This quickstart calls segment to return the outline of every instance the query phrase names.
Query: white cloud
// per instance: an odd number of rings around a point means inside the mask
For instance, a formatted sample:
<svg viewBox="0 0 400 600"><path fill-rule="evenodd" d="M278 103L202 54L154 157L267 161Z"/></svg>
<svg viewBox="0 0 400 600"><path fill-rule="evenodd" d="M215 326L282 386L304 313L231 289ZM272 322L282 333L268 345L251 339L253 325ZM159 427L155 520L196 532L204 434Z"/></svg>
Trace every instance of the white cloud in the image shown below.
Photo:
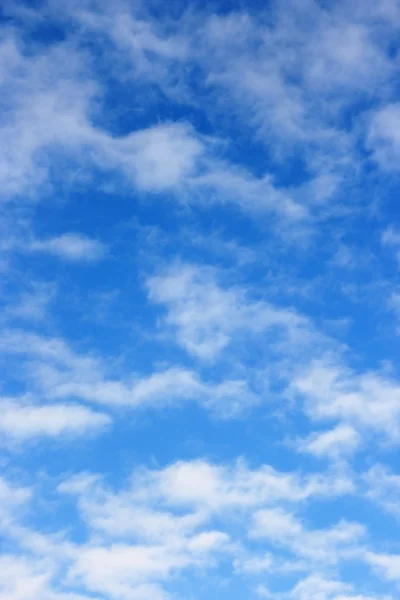
<svg viewBox="0 0 400 600"><path fill-rule="evenodd" d="M187 511L167 506L148 493L148 485L141 471L131 476L131 486L118 492L110 489L98 478L87 474L64 481L58 488L58 492L78 496L78 505L83 521L93 536L93 540L75 550L67 577L69 582L83 585L85 589L115 598L142 598L145 589L149 594L153 585L157 597L163 597L163 584L172 576L177 576L191 567L213 568L217 555L231 553L230 539L226 532L208 527L210 517L200 511Z"/></svg>
<svg viewBox="0 0 400 600"><path fill-rule="evenodd" d="M354 594L350 595L346 594L345 595L341 594L335 597L334 600L393 600L393 596L384 595L386 596L378 595L377 597L376 595L372 596L371 595L359 594L355 591Z"/></svg>
<svg viewBox="0 0 400 600"><path fill-rule="evenodd" d="M364 478L367 485L367 489L366 493L367 497L377 504L386 511L400 518L400 475L396 473L391 472L389 468L381 464L376 464L365 474Z"/></svg>
<svg viewBox="0 0 400 600"><path fill-rule="evenodd" d="M216 91L216 95L224 105L241 117L246 127L251 126L280 162L298 147L308 167L316 176L341 178L346 169L350 168L354 153L354 141L341 122L341 110L347 108L361 96L369 97L373 87L390 76L393 67L387 59L383 45L376 42L373 23L365 24L366 14L341 10L337 5L326 9L314 2L303 6L292 2L289 8L274 2L266 15L255 19L242 12L213 17L206 23L202 58L207 66L208 81ZM336 194L327 190L326 199ZM318 199L314 194L308 201Z"/></svg>
<svg viewBox="0 0 400 600"><path fill-rule="evenodd" d="M351 587L342 581L335 579L328 579L318 574L312 574L296 584L291 593L291 597L297 600L335 600L339 597L338 594L351 590Z"/></svg>
<svg viewBox="0 0 400 600"><path fill-rule="evenodd" d="M4 477L0 477L0 520L1 524L4 529L12 522L14 516L19 510L24 508L29 502L32 496L32 491L30 488L7 481Z"/></svg>
<svg viewBox="0 0 400 600"><path fill-rule="evenodd" d="M346 173L358 159L355 149L357 135L348 132L342 121L343 114L361 99L378 93L382 83L390 80L394 67L387 54L387 45L395 34L398 9L380 10L371 5L366 11L333 6L329 10L314 3L304 7L292 4L287 12L277 3L273 3L268 20L263 12L257 19L241 11L222 16L193 14L183 14L173 22L154 19L144 6L119 4L112 13L105 2L97 2L96 7L74 3L57 8L58 16L74 23L80 39L92 39L109 44L109 51L104 59L109 71L135 84L142 95L149 95L148 86L156 87L171 100L196 107L200 103L215 116L222 112L241 116L246 127L251 126L280 162L299 145L309 173L307 186L284 188L274 185L268 172L256 177L242 168L220 160L205 138L201 138L187 122L159 124L118 137L96 125L92 117L101 110L99 99L103 91L91 68L89 52L78 48L76 38L28 53L22 40L10 29L1 47L0 61L3 84L8 90L10 101L6 105L8 119L2 130L6 142L0 162L4 193L11 195L43 185L50 179L53 149L108 171L117 170L142 191L186 190L191 199L200 192L218 202L236 202L247 212L257 212L266 207L290 222L309 218L309 205L335 195ZM199 85L193 90L191 75L195 66ZM27 22L43 16L31 11ZM54 6L44 9L54 19Z"/></svg>
<svg viewBox="0 0 400 600"><path fill-rule="evenodd" d="M286 219L288 227L295 226L301 233L309 218L308 210L296 198L296 191L279 189L275 186L271 175L267 175L261 178L257 178L247 171L236 166L216 160L208 160L208 170L204 173L198 175L191 180L197 190L203 190L216 202L237 204L244 212L258 216L268 213L281 217L280 226ZM284 228L284 234L289 232Z"/></svg>
<svg viewBox="0 0 400 600"><path fill-rule="evenodd" d="M22 292L17 298L9 298L4 310L4 315L8 318L18 319L25 321L43 321L48 315L48 310L49 306L56 294L56 289L54 285L35 282L27 288L27 290Z"/></svg>
<svg viewBox="0 0 400 600"><path fill-rule="evenodd" d="M52 255L70 262L94 262L99 260L105 256L105 248L103 244L97 240L91 239L79 233L64 233L62 235L44 240L37 240L31 243L28 247L28 251Z"/></svg>
<svg viewBox="0 0 400 600"><path fill-rule="evenodd" d="M266 537L275 540L284 540L293 536L297 536L302 533L303 528L300 522L292 515L278 508L279 509L264 509L255 513L252 520L251 531L251 537L258 538Z"/></svg>
<svg viewBox="0 0 400 600"><path fill-rule="evenodd" d="M266 598L270 600L274 600L276 597L276 595L271 593L270 590L264 585L261 585L261 584L256 587L254 591L257 596L261 598Z"/></svg>
<svg viewBox="0 0 400 600"><path fill-rule="evenodd" d="M383 245L394 246L400 247L400 232L394 228L392 227L387 227L383 232L381 236L381 241Z"/></svg>
<svg viewBox="0 0 400 600"><path fill-rule="evenodd" d="M321 359L313 361L310 367L296 377L290 388L305 399L305 410L312 420L339 420L352 426L356 429L363 428L384 434L394 441L399 440L400 430L400 387L396 380L382 374L374 372L369 372L358 374L340 364Z"/></svg>
<svg viewBox="0 0 400 600"><path fill-rule="evenodd" d="M384 578L390 581L400 581L400 555L394 554L384 554L373 552L366 552L364 557L367 563L373 567Z"/></svg>
<svg viewBox="0 0 400 600"><path fill-rule="evenodd" d="M3 398L0 402L1 412L0 430L5 442L21 442L42 437L78 436L101 430L111 423L111 419L105 414L93 411L83 406L68 404L34 405L23 400Z"/></svg>
<svg viewBox="0 0 400 600"><path fill-rule="evenodd" d="M91 600L88 596L72 592L56 591L52 585L53 574L50 565L45 561L37 561L16 555L8 554L0 555L0 600Z"/></svg>
<svg viewBox="0 0 400 600"><path fill-rule="evenodd" d="M295 585L290 594L283 596L296 600L391 600L392 596L375 596L361 594L354 587L339 579L334 579L317 573L312 574L301 580Z"/></svg>
<svg viewBox="0 0 400 600"><path fill-rule="evenodd" d="M60 157L67 157L74 165L77 160L88 169L95 167L107 172L121 175L127 183L142 192L179 192L179 197L193 201L200 195L203 201L207 198L219 203L228 201L237 204L246 212L272 211L291 221L307 217L307 211L286 192L276 189L269 175L258 179L245 170L218 159L211 142L200 136L188 122L165 122L117 136L95 125L91 117L98 108L98 100L102 91L89 68L89 57L73 45L65 43L32 55L25 54L22 41L10 35L0 48L0 61L4 74L3 86L11 101L6 104L7 123L0 130L5 141L0 158L0 178L3 195L8 199L28 192L33 196L37 189L45 189L52 180ZM84 18L86 36L88 32L87 25L107 27L106 33L114 35L119 30L118 42L136 49L135 55L143 65L138 70L154 76L155 70L154 59L149 64L145 54L149 50L169 62L175 53L163 50L170 47L170 41L164 43L151 33L149 23L136 21L128 14L103 18L86 10ZM81 177L80 171L72 167L67 176L72 184ZM33 247L46 249L46 243L38 241ZM50 239L47 243L49 253L52 247ZM165 70L163 65L158 72L160 76ZM182 39L177 46L182 48Z"/></svg>
<svg viewBox="0 0 400 600"><path fill-rule="evenodd" d="M277 556L263 548L265 537L258 540L258 553L249 545L248 528L263 516L263 522L258 530L260 535L268 535L265 518L268 514L278 522L274 542L289 546L291 550L308 559L308 570L312 563L328 566L335 556L338 561L345 557L362 532L359 526L344 523L322 530L308 529L294 519L291 527L278 527L284 516L282 504L296 504L300 509L307 498L341 493L328 473L325 478L278 472L267 466L252 471L243 464L229 465L212 465L204 461L175 463L163 468L149 470L143 467L135 469L124 487L109 487L100 475L83 474L64 480L58 487L59 496L56 502L51 489L51 509L64 510L63 498L76 502L81 521L74 520L73 529L79 522L85 537L77 543L71 530L51 533L29 528L19 520L18 506L33 508L35 499L29 489L0 485L0 506L13 511L13 517L2 521L4 534L9 542L10 554L1 556L0 562L12 561L15 567L9 569L7 579L0 577L0 592L14 600L82 600L97 594L118 600L146 600L147 595L162 600L169 598L167 591L169 583L192 573L194 569L203 576L229 559L236 575L252 579L270 570L275 573ZM36 499L45 499L40 489L44 481L39 479L35 487ZM302 548L300 542L301 535L306 541Z"/></svg>
<svg viewBox="0 0 400 600"><path fill-rule="evenodd" d="M109 5L103 2L98 2L95 10L89 5L75 4L72 10L69 6L66 11L69 18L73 18L78 26L82 27L83 32L91 31L109 38L115 46L112 57L117 64L122 66L128 77L140 80L142 84L149 84L161 87L165 93L178 97L177 84L170 70L171 65L178 65L185 62L188 57L188 45L189 41L180 31L165 31L162 21L149 19L146 10L142 11L140 6L127 6L119 1L111 12Z"/></svg>
<svg viewBox="0 0 400 600"><path fill-rule="evenodd" d="M298 557L305 558L309 561L321 562L334 564L345 556L350 556L358 548L358 544L365 534L365 527L358 523L350 523L342 521L329 528L317 530L306 529L302 523L290 513L278 508L259 510L254 514L250 530L250 535L255 538L268 539L278 546L282 546L287 548Z"/></svg>
<svg viewBox="0 0 400 600"><path fill-rule="evenodd" d="M245 464L239 463L234 467L219 466L200 460L189 462L176 462L158 473L147 472L145 478L148 482L150 493L160 496L173 505L191 506L216 511L261 505L278 501L294 502L316 496L351 494L353 489L350 481L339 476L323 477L311 474L306 476L295 473L282 473L267 465L256 470L250 470Z"/></svg>
<svg viewBox="0 0 400 600"><path fill-rule="evenodd" d="M268 553L269 554L242 559L236 559L234 562L235 571L247 574L252 575L265 572L270 570L273 563L272 555Z"/></svg>
<svg viewBox="0 0 400 600"><path fill-rule="evenodd" d="M260 401L244 379L228 379L218 382L201 380L196 373L182 367L172 367L140 377L132 373L120 379L112 378L104 360L88 355L76 353L61 339L44 337L19 330L4 331L0 349L5 355L16 356L25 361L26 371L22 371L23 378L34 384L40 394L52 399L80 399L91 402L117 407L141 408L181 406L185 402L197 402L220 417L232 417Z"/></svg>
<svg viewBox="0 0 400 600"><path fill-rule="evenodd" d="M370 125L368 137L368 147L372 150L375 160L385 169L392 169L397 170L400 156L400 103L393 103L379 109L372 115Z"/></svg>
<svg viewBox="0 0 400 600"><path fill-rule="evenodd" d="M177 341L190 353L202 359L209 360L221 353L231 342L236 334L262 334L268 329L288 337L294 344L296 340L306 342L310 333L308 320L289 308L277 308L264 301L247 298L246 291L238 286L224 286L217 280L217 274L213 269L184 264L176 264L165 272L149 278L147 284L150 300L165 305L167 309L166 325L176 332Z"/></svg>
<svg viewBox="0 0 400 600"><path fill-rule="evenodd" d="M313 433L308 437L298 442L298 446L301 451L320 457L325 457L336 458L354 452L360 443L361 439L360 435L351 426L343 424L339 424L331 430Z"/></svg>
<svg viewBox="0 0 400 600"><path fill-rule="evenodd" d="M197 163L205 151L203 144L197 138L194 132L188 125L176 123L158 125L143 131L134 132L125 137L104 146L104 159L124 171L128 178L132 178L139 189L144 191L157 192L163 190L169 190L178 187L197 170Z"/></svg>
<svg viewBox="0 0 400 600"><path fill-rule="evenodd" d="M241 463L231 466L215 465L199 460L190 462L178 462L159 469L150 470L142 468L133 471L127 487L116 491L107 486L101 477L85 474L67 479L59 485L58 492L76 497L81 518L91 533L93 541L76 550L68 576L69 581L78 582L93 592L102 592L117 598L128 596L128 588L134 591L141 585L160 583L192 567L211 568L218 563L218 555L232 557L235 573L253 577L271 569L274 563L273 554L255 555L246 548L247 531L255 508L285 504L299 504L316 495L321 497L345 493L350 490L329 475L323 480L318 476L302 476L295 473L279 473L267 465L253 471ZM297 526L294 537L289 533L291 548L299 554L322 564L330 564L335 554L337 562L364 531L360 526L342 523L330 529L313 531ZM268 512L276 518L281 509L261 508L254 519ZM306 536L308 550L301 550L300 536ZM260 534L266 534L265 528Z"/></svg>
<svg viewBox="0 0 400 600"><path fill-rule="evenodd" d="M267 465L254 470L241 463L231 466L211 464L203 460L188 462L177 462L158 470L139 469L132 474L130 486L116 494L107 488L100 478L87 475L76 476L66 480L59 487L60 492L78 496L78 505L85 521L98 533L102 532L107 538L149 540L154 542L173 541L179 536L186 536L203 527L216 515L220 518L228 517L232 512L244 513L266 505L273 506L280 503L295 504L315 497L340 496L353 492L352 483L332 474L323 476L280 472Z"/></svg>
<svg viewBox="0 0 400 600"><path fill-rule="evenodd" d="M138 589L152 581L165 580L173 571L187 567L190 563L190 558L179 549L172 552L168 547L158 546L132 546L120 544L115 544L109 547L98 547L94 546L81 549L68 575L69 579L82 584L92 592L104 593L115 598L135 598Z"/></svg>
<svg viewBox="0 0 400 600"><path fill-rule="evenodd" d="M188 544L188 549L196 555L197 554L201 555L205 553L209 552L213 550L218 550L225 549L229 541L229 536L225 533L218 531L204 531L191 538Z"/></svg>
<svg viewBox="0 0 400 600"><path fill-rule="evenodd" d="M206 532L193 537L189 541L177 540L171 547L167 543L157 546L150 546L115 544L107 547L94 545L81 548L68 574L68 580L84 584L85 588L93 592L98 592L116 598L127 599L145 598L144 592L149 593L154 590L158 599L164 597L161 587L158 587L157 582L163 582L175 573L192 566L206 566L210 559L209 554L218 548L221 543L225 543L227 536L218 532Z"/></svg>
<svg viewBox="0 0 400 600"><path fill-rule="evenodd" d="M0 48L0 70L3 76L0 84L4 100L3 107L5 118L0 127L3 142L0 157L0 178L2 195L8 198L25 194L34 195L37 189L47 185L50 174L50 160L45 151L58 146L68 152L87 138L89 128L87 120L88 111L96 90L96 85L90 77L81 77L85 72L87 76L85 56L66 43L34 53L27 52L21 39L10 33L4 38Z"/></svg>
<svg viewBox="0 0 400 600"><path fill-rule="evenodd" d="M92 164L108 171L117 169L142 190L153 191L167 190L177 186L195 170L198 158L204 153L204 147L189 125L181 123L160 124L119 137L115 137L92 124L92 111L97 101L100 88L89 69L89 56L71 43L61 43L50 48L40 48L34 53L27 53L23 41L14 34L8 34L0 46L0 71L3 75L0 85L7 100L3 102L7 120L0 124L3 143L0 155L0 179L3 194L7 198L25 193L34 194L37 188L45 186L52 178L52 169L57 169L57 158L59 153L73 161L79 160L88 166ZM72 180L80 175L71 170L68 177ZM123 18L120 22L121 27L126 26Z"/></svg>
<svg viewBox="0 0 400 600"><path fill-rule="evenodd" d="M167 541L173 542L196 532L207 520L206 513L198 511L176 514L167 508L155 507L152 502L148 500L146 489L133 490L127 489L116 493L107 488L99 477L82 475L73 477L61 483L57 488L60 493L78 496L78 506L84 520L98 535L102 534L106 539L133 540L150 543L161 544Z"/></svg>
<svg viewBox="0 0 400 600"><path fill-rule="evenodd" d="M397 323L397 332L398 334L400 330L399 326L400 320L400 293L397 291L393 291L390 295L388 299L387 306L390 311L394 316ZM400 252L399 254L399 260L400 258Z"/></svg>
<svg viewBox="0 0 400 600"><path fill-rule="evenodd" d="M265 205L289 217L302 215L303 210L286 194L277 192L268 179L258 180L248 173L217 160L208 141L198 135L189 123L179 122L161 123L117 137L93 124L92 118L101 90L89 68L89 57L72 44L65 43L39 50L34 54L25 53L23 41L10 33L0 46L0 61L3 77L0 82L9 99L5 106L8 121L0 126L4 142L0 156L0 180L2 184L2 193L7 199L27 193L34 195L37 189L45 189L57 171L58 156L67 156L72 163L78 160L88 168L93 166L109 173L121 173L126 181L142 192L183 191L189 191L192 198L202 190L209 196L211 188L226 198L234 194L244 210L253 210L256 205ZM139 70L154 75L155 65L152 59L151 68L144 67L146 53L149 49L168 61L176 54L167 50L171 45L170 41L164 42L151 33L151 25L143 21L135 21L129 14L102 18L94 13L78 10L75 15L84 21L87 35L87 26L106 27L106 34L118 32L118 42L136 49L136 58L143 63ZM84 240L61 237L57 239L33 242L33 249L61 254L64 258L77 259L87 252L77 246ZM79 171L72 169L67 175L71 182L80 177ZM174 46L182 48L181 40ZM258 201L260 194L265 200ZM73 7L69 17L74 16ZM267 200L272 195L276 200Z"/></svg>
<svg viewBox="0 0 400 600"><path fill-rule="evenodd" d="M10 196L45 185L52 177L53 158L60 152L71 160L121 173L140 190L145 192L178 191L191 200L199 194L216 202L234 202L247 212L258 213L266 209L293 224L309 218L310 197L317 200L334 195L343 168L350 160L352 142L340 126L322 126L327 104L315 108L322 89L329 95L332 84L343 86L342 101L359 88L367 94L366 81L379 80L391 71L380 48L361 22L344 25L339 14L331 16L314 5L315 31L280 19L277 5L272 29L242 14L203 19L183 18L167 28L136 8L118 5L112 14L104 3L98 3L95 11L89 6L69 5L58 10L78 25L83 40L93 35L108 37L114 46L107 59L114 72L124 71L144 91L149 83L158 86L170 97L196 106L199 100L186 79L192 65L197 65L206 107L213 111L217 106L209 92L211 84L228 101L230 109L246 116L264 139L273 140L279 154L288 141L304 143L309 154L312 175L307 190L275 186L270 173L255 176L242 167L221 160L209 142L197 134L189 123L161 123L118 137L94 124L93 114L99 111L99 99L103 91L90 68L90 55L76 48L75 39L27 54L22 39L10 34L2 45L2 73L11 101L6 105L8 121L2 132L6 142L0 164L4 193ZM331 167L318 153L329 154ZM297 85L292 84L294 71L299 80ZM358 57L362 57L363 70L359 69ZM258 53L251 40L258 40ZM71 179L81 175L71 171ZM304 225L296 223L300 232Z"/></svg>

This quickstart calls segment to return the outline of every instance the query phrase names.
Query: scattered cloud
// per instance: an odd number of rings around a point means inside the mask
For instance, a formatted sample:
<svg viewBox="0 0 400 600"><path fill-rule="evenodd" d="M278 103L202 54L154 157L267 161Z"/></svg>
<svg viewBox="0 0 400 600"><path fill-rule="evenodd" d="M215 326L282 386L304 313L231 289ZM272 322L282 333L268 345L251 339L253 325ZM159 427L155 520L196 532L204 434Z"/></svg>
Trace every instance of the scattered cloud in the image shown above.
<svg viewBox="0 0 400 600"><path fill-rule="evenodd" d="M22 330L4 331L4 337L0 349L4 354L22 361L25 367L21 372L22 380L28 382L36 387L38 393L50 399L65 399L73 401L77 398L86 402L105 405L115 409L125 407L134 409L181 406L188 401L199 403L207 409L223 417L235 416L259 402L259 398L244 379L227 379L220 381L203 381L195 372L182 367L175 366L153 372L148 376L131 373L120 379L111 376L104 360L99 357L74 352L63 339L49 338L35 334L28 334Z"/></svg>
<svg viewBox="0 0 400 600"><path fill-rule="evenodd" d="M23 400L4 398L0 400L2 416L0 428L5 443L17 443L40 438L86 435L103 429L111 423L111 419L107 415L93 411L83 406L69 404L35 405Z"/></svg>
<svg viewBox="0 0 400 600"><path fill-rule="evenodd" d="M381 574L381 576L390 581L398 581L400 578L400 556L396 554L383 554L368 552L365 557L366 562L370 564L374 568Z"/></svg>
<svg viewBox="0 0 400 600"><path fill-rule="evenodd" d="M309 561L334 564L345 557L350 557L354 551L358 551L358 545L365 534L365 528L357 523L348 523L343 521L330 528L319 530L307 531L303 524L291 514L280 509L262 509L254 514L250 531L250 535L254 538L265 538L271 540L275 545L286 547L294 554Z"/></svg>
<svg viewBox="0 0 400 600"><path fill-rule="evenodd" d="M56 289L54 285L36 282L28 286L27 290L22 292L16 300L10 299L4 309L4 315L8 318L16 319L28 322L43 321L48 317L49 307L56 295Z"/></svg>
<svg viewBox="0 0 400 600"><path fill-rule="evenodd" d="M315 360L308 371L298 376L292 384L292 389L303 397L305 401L305 410L312 420L338 420L348 424L356 429L361 428L378 432L386 436L393 441L397 441L399 436L399 397L400 389L397 381L383 374L372 372L359 375L343 365ZM349 428L340 428L337 432L347 435L350 441L353 435L353 444L356 439Z"/></svg>
<svg viewBox="0 0 400 600"><path fill-rule="evenodd" d="M236 559L234 562L234 566L237 571L241 573L256 574L270 571L272 565L273 559L271 554L267 554L263 556L242 559L244 560Z"/></svg>
<svg viewBox="0 0 400 600"><path fill-rule="evenodd" d="M164 305L168 311L164 322L175 331L178 343L190 353L201 359L209 360L217 356L232 343L235 335L243 335L260 334L270 330L281 332L292 340L308 336L308 320L289 308L277 308L267 302L248 298L246 291L238 286L223 285L218 281L216 272L212 269L185 264L176 264L162 274L148 278L147 285L150 300Z"/></svg>
<svg viewBox="0 0 400 600"><path fill-rule="evenodd" d="M299 448L303 451L318 457L324 457L337 458L348 453L354 452L359 444L361 439L358 433L350 425L340 424L330 430L312 434L307 438L299 441Z"/></svg>
<svg viewBox="0 0 400 600"><path fill-rule="evenodd" d="M400 509L399 505L400 495L400 475L394 472L391 472L388 468L381 464L375 464L365 475L365 481L367 485L367 489L366 494L368 498L389 513L397 517L400 517Z"/></svg>
<svg viewBox="0 0 400 600"><path fill-rule="evenodd" d="M368 145L372 152L375 160L385 169L396 169L399 157L400 143L400 106L397 102L386 106L380 109L372 116L368 136Z"/></svg>

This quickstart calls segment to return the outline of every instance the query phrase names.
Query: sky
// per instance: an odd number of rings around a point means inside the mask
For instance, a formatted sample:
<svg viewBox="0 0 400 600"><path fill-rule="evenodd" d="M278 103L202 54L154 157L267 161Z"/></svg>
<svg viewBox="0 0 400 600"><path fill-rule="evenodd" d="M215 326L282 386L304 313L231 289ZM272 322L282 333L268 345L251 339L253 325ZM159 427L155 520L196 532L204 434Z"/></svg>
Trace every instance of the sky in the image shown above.
<svg viewBox="0 0 400 600"><path fill-rule="evenodd" d="M400 94L400 2L396 0L212 0L208 2L181 0L2 0L0 14L0 600L395 600L400 597L400 276Z"/></svg>

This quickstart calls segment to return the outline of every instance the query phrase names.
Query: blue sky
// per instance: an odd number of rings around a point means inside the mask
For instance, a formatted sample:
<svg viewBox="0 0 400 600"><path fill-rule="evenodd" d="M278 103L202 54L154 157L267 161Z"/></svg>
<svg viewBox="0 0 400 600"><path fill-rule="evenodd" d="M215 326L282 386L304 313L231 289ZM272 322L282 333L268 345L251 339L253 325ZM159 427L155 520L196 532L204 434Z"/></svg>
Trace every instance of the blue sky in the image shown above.
<svg viewBox="0 0 400 600"><path fill-rule="evenodd" d="M400 590L400 452L400 282L400 228L398 202L400 151L399 53L400 3L396 0L225 2L62 0L32 1L3 0L0 23L0 363L1 367L0 436L0 600L396 600Z"/></svg>

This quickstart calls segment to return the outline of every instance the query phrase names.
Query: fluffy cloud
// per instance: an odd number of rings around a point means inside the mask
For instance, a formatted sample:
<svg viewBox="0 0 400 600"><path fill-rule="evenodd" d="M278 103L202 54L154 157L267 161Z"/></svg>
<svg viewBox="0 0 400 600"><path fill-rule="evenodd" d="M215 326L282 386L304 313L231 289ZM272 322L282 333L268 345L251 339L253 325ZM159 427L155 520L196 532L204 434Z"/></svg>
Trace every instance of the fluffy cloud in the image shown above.
<svg viewBox="0 0 400 600"><path fill-rule="evenodd" d="M365 428L382 433L394 440L398 440L400 411L399 399L400 388L396 380L379 373L364 373L360 375L340 364L332 364L317 360L313 363L308 371L300 375L292 384L292 389L301 395L305 399L307 412L313 420L340 420L358 427ZM338 431L347 434L344 444L348 442L353 435L349 429L342 429Z"/></svg>
<svg viewBox="0 0 400 600"><path fill-rule="evenodd" d="M375 158L383 168L392 169L397 169L400 146L400 106L397 102L386 106L377 111L372 117L370 127L368 139L368 143L374 154Z"/></svg>
<svg viewBox="0 0 400 600"><path fill-rule="evenodd" d="M300 441L299 448L303 451L314 455L318 457L337 457L354 451L360 442L360 436L350 425L340 424L330 430L319 433L313 433L307 438Z"/></svg>
<svg viewBox="0 0 400 600"><path fill-rule="evenodd" d="M350 488L327 473L325 478L295 473L281 473L265 465L253 470L242 463L234 465L213 465L204 461L173 463L159 469L136 468L121 489L108 485L100 475L84 473L63 480L52 493L53 509L70 512L69 501L76 505L86 534L75 541L71 522L64 531L42 532L33 528L29 517L39 487L46 498L43 482L36 484L35 495L30 488L14 487L5 481L0 484L0 501L8 513L0 513L10 552L1 556L1 563L13 565L8 571L8 577L0 580L0 592L18 600L29 591L29 599L82 600L95 594L110 598L143 600L150 592L154 598L168 598L168 583L193 575L200 568L202 576L222 563L231 565L233 577L258 578L268 571L278 574L288 570L305 574L312 568L325 569L361 555L364 560L372 560L371 553L365 554L360 544L366 534L363 525L343 521L322 529L305 527L305 521L282 507L295 507L300 510L315 497L326 499L334 494L346 494ZM328 585L323 578L310 575L309 579L300 579L288 596L301 599L314 581L313 590L320 593L346 592L353 599L351 586L338 580L335 585ZM25 508L21 514L18 506Z"/></svg>
<svg viewBox="0 0 400 600"><path fill-rule="evenodd" d="M90 355L76 353L61 339L44 337L18 330L4 331L3 342L0 347L3 353L22 361L26 368L22 371L24 379L33 383L40 394L53 399L79 399L116 408L121 407L136 408L179 406L188 401L198 402L206 408L222 416L232 416L257 403L258 399L245 380L229 379L218 382L209 382L201 380L195 372L181 367L173 367L141 377L133 374L120 380L109 376L105 361Z"/></svg>
<svg viewBox="0 0 400 600"><path fill-rule="evenodd" d="M371 552L367 552L365 556L365 560L374 568L385 578L390 581L398 581L400 578L400 555L394 554L382 554Z"/></svg>
<svg viewBox="0 0 400 600"><path fill-rule="evenodd" d="M59 485L58 492L77 499L81 517L93 536L93 542L73 550L68 579L79 583L92 592L102 592L117 598L136 597L142 586L155 585L192 567L212 568L218 558L236 556L233 566L237 573L252 575L260 573L271 566L271 558L242 556L240 546L246 543L246 519L242 524L244 537L233 540L229 525L235 513L250 516L256 507L282 503L297 504L316 495L339 494L348 492L342 482L277 472L266 466L253 471L244 465L224 466L197 461L190 463L175 463L158 470L139 469L133 472L127 488L113 491L99 476L84 474L67 479ZM347 544L362 532L362 528L343 524L326 531L306 533L312 542L308 556L317 554L320 561L331 561L328 552ZM257 531L261 537L266 534L265 528ZM255 513L254 522L261 516L261 511ZM299 545L296 549L298 556L303 555ZM103 561L107 568L98 570ZM300 525L297 538L303 533Z"/></svg>
<svg viewBox="0 0 400 600"><path fill-rule="evenodd" d="M277 308L264 301L256 301L247 297L246 291L238 286L225 286L218 281L217 275L213 270L192 265L177 264L162 274L151 277L147 282L150 300L165 305L167 310L166 324L176 331L177 340L188 352L202 359L211 359L221 353L232 341L236 335L260 334L270 330L280 333L295 342L302 337L305 342L309 332L308 320L289 308Z"/></svg>
<svg viewBox="0 0 400 600"><path fill-rule="evenodd" d="M36 240L29 245L29 251L52 255L71 262L94 262L102 258L105 252L104 246L98 240L93 240L83 235L75 233L67 233L45 240Z"/></svg>
<svg viewBox="0 0 400 600"><path fill-rule="evenodd" d="M42 321L48 316L49 307L56 295L56 289L54 285L34 282L25 289L15 298L11 298L4 310L5 317L29 322Z"/></svg>
<svg viewBox="0 0 400 600"><path fill-rule="evenodd" d="M263 509L254 513L250 533L252 537L270 539L275 545L286 547L297 556L313 562L334 563L346 557L350 557L354 551L358 551L358 543L365 533L365 528L357 523L351 523L341 522L330 528L319 530L307 531L303 524L291 514L279 509Z"/></svg>
<svg viewBox="0 0 400 600"><path fill-rule="evenodd" d="M83 406L69 404L37 405L21 400L2 398L0 402L2 417L0 425L0 430L6 443L21 442L42 437L78 436L102 429L111 423L111 418L102 413L93 411Z"/></svg>
<svg viewBox="0 0 400 600"><path fill-rule="evenodd" d="M400 509L399 505L400 495L400 477L397 473L391 472L388 468L381 464L376 464L364 476L367 487L366 493L367 497L378 504L382 508L397 517L400 517Z"/></svg>

